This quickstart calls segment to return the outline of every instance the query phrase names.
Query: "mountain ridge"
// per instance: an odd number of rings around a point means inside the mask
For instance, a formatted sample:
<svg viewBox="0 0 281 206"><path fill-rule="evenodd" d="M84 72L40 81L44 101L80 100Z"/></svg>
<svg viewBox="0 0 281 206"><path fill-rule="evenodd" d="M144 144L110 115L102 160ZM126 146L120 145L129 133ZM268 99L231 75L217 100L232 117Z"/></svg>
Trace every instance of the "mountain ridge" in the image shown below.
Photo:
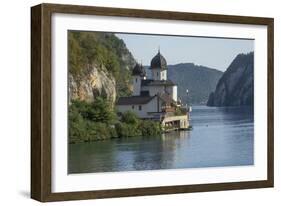
<svg viewBox="0 0 281 206"><path fill-rule="evenodd" d="M172 80L176 84L178 85L178 94L179 98L184 102L182 103L193 104L204 105L207 101L210 93L214 90L218 80L222 76L223 72L216 69L194 64L194 63L189 62L187 63L183 63L168 65L168 79ZM149 71L149 66L145 66L149 79L151 75L150 69ZM186 92L187 88L189 92L188 96Z"/></svg>

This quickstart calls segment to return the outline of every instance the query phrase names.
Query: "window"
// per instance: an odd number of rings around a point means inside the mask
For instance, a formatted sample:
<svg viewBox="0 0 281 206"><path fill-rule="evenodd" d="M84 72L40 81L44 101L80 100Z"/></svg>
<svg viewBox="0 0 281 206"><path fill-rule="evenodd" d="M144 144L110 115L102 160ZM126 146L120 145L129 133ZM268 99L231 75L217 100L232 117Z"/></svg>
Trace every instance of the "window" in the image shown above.
<svg viewBox="0 0 281 206"><path fill-rule="evenodd" d="M140 104L139 106L139 110L142 110L142 106Z"/></svg>
<svg viewBox="0 0 281 206"><path fill-rule="evenodd" d="M138 79L136 77L135 81L136 83Z"/></svg>
<svg viewBox="0 0 281 206"><path fill-rule="evenodd" d="M134 105L132 105L132 109L134 109Z"/></svg>
<svg viewBox="0 0 281 206"><path fill-rule="evenodd" d="M157 78L159 76L159 72L157 72Z"/></svg>

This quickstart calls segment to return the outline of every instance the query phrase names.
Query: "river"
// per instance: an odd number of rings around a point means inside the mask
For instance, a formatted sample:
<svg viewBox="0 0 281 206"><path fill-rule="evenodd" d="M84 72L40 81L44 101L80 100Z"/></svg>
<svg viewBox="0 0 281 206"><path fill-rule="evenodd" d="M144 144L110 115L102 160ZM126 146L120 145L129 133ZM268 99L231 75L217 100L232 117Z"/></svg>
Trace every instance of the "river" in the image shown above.
<svg viewBox="0 0 281 206"><path fill-rule="evenodd" d="M254 116L251 108L247 107L228 107L223 108L200 106L194 106L191 115L191 123L194 128L190 131L177 131L164 134L160 137L136 137L106 140L88 143L72 144L69 145L68 173L116 172L117 171L130 171L143 170L166 169L189 168L214 167L252 165L254 164Z"/></svg>

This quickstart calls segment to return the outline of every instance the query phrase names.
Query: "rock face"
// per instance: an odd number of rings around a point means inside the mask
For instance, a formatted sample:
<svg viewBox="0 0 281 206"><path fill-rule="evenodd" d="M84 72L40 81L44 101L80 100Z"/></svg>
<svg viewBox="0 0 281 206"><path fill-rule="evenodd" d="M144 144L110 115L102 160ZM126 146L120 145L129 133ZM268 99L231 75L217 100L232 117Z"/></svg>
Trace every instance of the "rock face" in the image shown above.
<svg viewBox="0 0 281 206"><path fill-rule="evenodd" d="M69 100L81 100L85 101L90 102L94 101L96 97L100 96L106 99L110 102L114 103L116 99L116 83L114 78L109 74L105 68L98 68L93 65L88 65L88 66L85 70L87 71L82 75L84 76L75 77L71 74L69 74Z"/></svg>
<svg viewBox="0 0 281 206"><path fill-rule="evenodd" d="M72 31L68 33L69 53L68 51L69 59L69 74L68 78L69 88L69 103L74 100L93 102L98 97L105 99L113 106L115 103L117 97L129 95L131 91L131 69L135 64L135 60L123 41L114 34L113 33L93 32L88 32Z"/></svg>
<svg viewBox="0 0 281 206"><path fill-rule="evenodd" d="M243 106L241 105L253 106L254 102L254 53L253 52L246 54L239 54L233 61L224 73L218 83L214 92L210 93L208 101L206 106Z"/></svg>

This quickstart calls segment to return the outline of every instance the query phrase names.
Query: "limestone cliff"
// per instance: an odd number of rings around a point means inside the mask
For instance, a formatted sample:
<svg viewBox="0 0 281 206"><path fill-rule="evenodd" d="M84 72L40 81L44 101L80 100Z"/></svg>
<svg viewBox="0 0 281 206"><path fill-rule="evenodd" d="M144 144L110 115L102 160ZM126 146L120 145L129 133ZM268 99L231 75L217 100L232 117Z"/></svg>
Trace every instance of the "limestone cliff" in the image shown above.
<svg viewBox="0 0 281 206"><path fill-rule="evenodd" d="M254 102L254 53L253 52L246 54L239 54L233 61L224 73L217 85L215 91L210 94L207 104L209 106L239 106L244 105L253 106Z"/></svg>
<svg viewBox="0 0 281 206"><path fill-rule="evenodd" d="M105 68L97 68L96 66L92 65L87 65L86 71L82 76L74 77L71 73L69 76L69 99L72 100L83 100L89 102L94 101L95 97L101 96L106 99L110 102L114 103L116 99L116 82L114 78L111 74L109 74Z"/></svg>

